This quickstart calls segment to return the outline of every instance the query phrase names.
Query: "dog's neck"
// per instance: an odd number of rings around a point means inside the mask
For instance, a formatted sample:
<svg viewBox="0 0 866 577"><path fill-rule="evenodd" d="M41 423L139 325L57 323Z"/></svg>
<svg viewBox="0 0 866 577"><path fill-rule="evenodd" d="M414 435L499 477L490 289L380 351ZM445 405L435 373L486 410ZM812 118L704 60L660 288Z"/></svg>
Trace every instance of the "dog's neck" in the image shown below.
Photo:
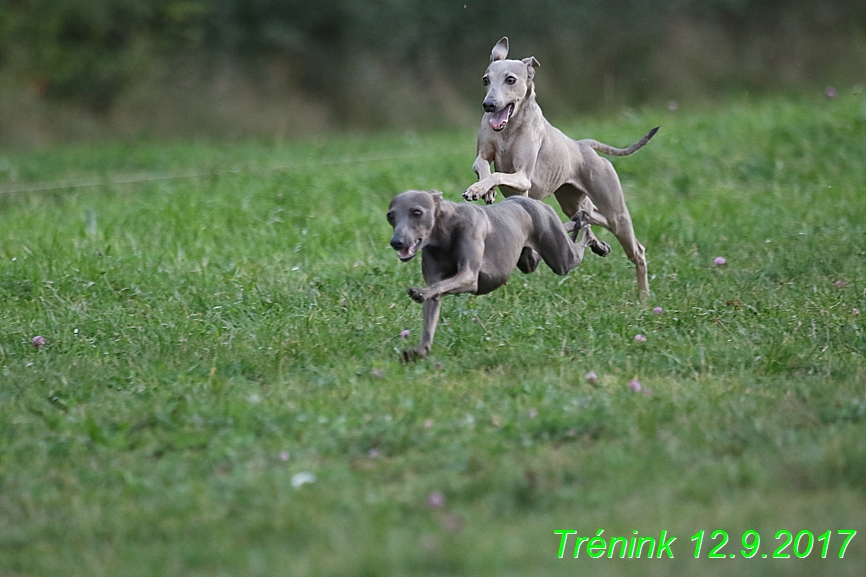
<svg viewBox="0 0 866 577"><path fill-rule="evenodd" d="M431 233L428 238L428 246L436 248L442 248L450 246L451 236L448 232L454 228L449 222L455 216L457 204L451 201L441 199L436 206L434 216L434 223Z"/></svg>
<svg viewBox="0 0 866 577"><path fill-rule="evenodd" d="M513 129L522 124L529 118L541 114L540 108L536 101L534 82L530 80L524 97L519 108L515 111L509 124L509 128Z"/></svg>
<svg viewBox="0 0 866 577"><path fill-rule="evenodd" d="M535 102L535 98L534 81L530 80L528 83L528 86L524 98L527 102L532 101L530 102Z"/></svg>

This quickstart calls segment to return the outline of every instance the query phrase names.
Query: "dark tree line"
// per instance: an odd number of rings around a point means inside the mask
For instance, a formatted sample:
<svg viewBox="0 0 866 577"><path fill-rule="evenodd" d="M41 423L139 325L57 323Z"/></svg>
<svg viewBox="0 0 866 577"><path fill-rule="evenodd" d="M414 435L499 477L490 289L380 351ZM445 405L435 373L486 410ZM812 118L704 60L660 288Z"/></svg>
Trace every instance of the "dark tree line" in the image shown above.
<svg viewBox="0 0 866 577"><path fill-rule="evenodd" d="M299 90L319 98L336 99L355 83L363 82L371 61L388 71L397 71L419 87L445 79L461 95L473 85L495 39L508 34L518 55L533 54L560 76L573 76L560 90L596 94L577 85L581 82L603 84L605 75L615 74L617 88L627 102L639 102L658 91L657 70L664 67L665 54L659 50L685 25L699 31L714 30L754 48L739 55L750 66L739 78L722 78L724 70L712 82L757 83L773 77L774 59L785 59L785 45L776 56L760 51L761 37L794 38L813 35L815 47L804 48L799 64L807 80L843 58L861 59L861 71L863 55L821 54L822 37L866 38L866 3L861 0L748 0L520 0L511 2L477 0L0 0L0 75L4 81L28 86L46 99L72 100L105 111L131 84L156 70L170 68L179 60L195 59L204 66L218 58L233 58L252 72L269 59L284 60L296 73ZM750 65L748 58L764 59Z"/></svg>

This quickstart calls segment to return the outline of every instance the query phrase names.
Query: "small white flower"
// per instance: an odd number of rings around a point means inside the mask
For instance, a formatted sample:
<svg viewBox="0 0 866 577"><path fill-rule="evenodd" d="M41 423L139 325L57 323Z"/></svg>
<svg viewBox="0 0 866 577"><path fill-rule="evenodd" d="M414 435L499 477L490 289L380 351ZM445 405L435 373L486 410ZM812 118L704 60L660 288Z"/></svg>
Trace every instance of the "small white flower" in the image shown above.
<svg viewBox="0 0 866 577"><path fill-rule="evenodd" d="M298 489L304 485L313 483L316 481L316 477L313 473L307 472L301 472L294 475L291 479L291 485L294 489Z"/></svg>

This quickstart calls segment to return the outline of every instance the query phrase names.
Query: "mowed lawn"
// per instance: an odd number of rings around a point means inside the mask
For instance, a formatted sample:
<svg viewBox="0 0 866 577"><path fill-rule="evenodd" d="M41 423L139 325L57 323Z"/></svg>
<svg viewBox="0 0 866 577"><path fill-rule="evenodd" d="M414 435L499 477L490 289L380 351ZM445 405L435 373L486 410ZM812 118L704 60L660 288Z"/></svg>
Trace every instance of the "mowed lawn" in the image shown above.
<svg viewBox="0 0 866 577"><path fill-rule="evenodd" d="M866 558L866 96L842 92L838 98L771 99L702 110L644 110L559 124L570 134L625 147L659 124L654 141L631 158L615 159L640 241L647 247L652 293L644 303L637 296L634 269L609 232L598 233L614 247L607 259L589 254L580 268L560 278L544 266L489 295L447 297L430 359L401 365L397 351L421 337L422 309L405 295L407 287L421 283L420 261L398 262L384 215L391 196L410 188L438 188L454 201L473 179L474 132L329 137L288 144L257 142L170 142L68 147L33 153L0 151L0 514L0 574L7 576L290 576L805 575L863 576ZM559 559L560 530L591 538L676 536L664 558L590 558L586 541L575 560L573 535ZM698 560L691 536L706 531ZM858 530L840 560L845 530Z"/></svg>

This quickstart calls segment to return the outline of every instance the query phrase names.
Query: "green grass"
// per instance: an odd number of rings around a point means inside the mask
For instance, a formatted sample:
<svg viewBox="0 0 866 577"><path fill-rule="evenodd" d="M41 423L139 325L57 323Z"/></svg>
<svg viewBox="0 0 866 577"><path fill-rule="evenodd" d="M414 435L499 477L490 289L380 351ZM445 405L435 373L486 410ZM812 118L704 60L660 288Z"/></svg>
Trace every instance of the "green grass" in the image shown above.
<svg viewBox="0 0 866 577"><path fill-rule="evenodd" d="M568 133L626 146L658 123L662 131L634 157L616 160L640 240L646 245L653 293L644 304L637 299L634 270L610 234L598 233L615 247L606 260L591 256L567 278L542 268L489 295L447 297L431 358L414 365L399 364L400 330L421 333L421 307L406 297L406 287L420 283L420 262L398 263L384 215L390 197L406 188L441 188L454 201L472 180L473 132L331 138L294 144L146 143L137 145L72 147L35 153L0 152L0 189L47 181L98 178L106 185L0 195L0 574L11 576L266 575L321 576L428 575L862 575L866 562L866 203L866 99L849 95L835 100L779 100L733 104L717 111L644 111L563 125ZM603 527L605 536L674 534L673 560L556 559L561 528L592 536ZM729 560L706 559L715 529L727 530L732 542L721 552L740 554L743 531L760 531L762 553L773 554L776 531L834 531L826 560L815 550L808 558ZM113 175L194 170L208 176L111 185ZM696 561L690 535L707 530L702 558ZM840 529L860 531L839 560ZM315 474L316 482L294 489L290 480L301 471ZM429 494L443 493L444 507L428 508ZM651 394L633 393L627 384L636 377ZM49 345L36 351L29 340L43 334ZM589 370L601 376L594 386L583 378Z"/></svg>

